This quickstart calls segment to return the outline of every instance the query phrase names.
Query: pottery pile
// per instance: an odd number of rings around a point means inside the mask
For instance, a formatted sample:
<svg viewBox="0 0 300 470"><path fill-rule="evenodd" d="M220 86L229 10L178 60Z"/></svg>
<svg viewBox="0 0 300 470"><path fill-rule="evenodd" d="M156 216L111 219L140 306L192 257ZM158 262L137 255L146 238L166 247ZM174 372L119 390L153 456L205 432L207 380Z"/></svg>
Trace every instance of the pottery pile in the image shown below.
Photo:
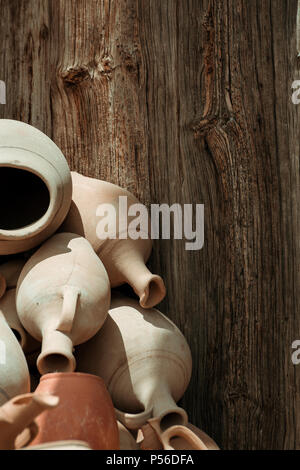
<svg viewBox="0 0 300 470"><path fill-rule="evenodd" d="M119 224L120 196L126 197L128 208L139 202L131 193L115 185L71 172L61 151L47 136L27 124L10 120L0 120L0 190L2 203L0 213L0 449L53 449L57 450L160 449L218 449L217 445L204 433L190 423L186 411L177 405L188 387L192 371L192 362L190 349L183 335L170 319L154 308L166 295L163 278L150 272L146 265L152 248L150 235L132 240ZM99 217L97 208L106 204L114 205L116 216L108 225L116 236L99 235ZM126 283L130 285L139 300L127 297L113 289Z"/></svg>

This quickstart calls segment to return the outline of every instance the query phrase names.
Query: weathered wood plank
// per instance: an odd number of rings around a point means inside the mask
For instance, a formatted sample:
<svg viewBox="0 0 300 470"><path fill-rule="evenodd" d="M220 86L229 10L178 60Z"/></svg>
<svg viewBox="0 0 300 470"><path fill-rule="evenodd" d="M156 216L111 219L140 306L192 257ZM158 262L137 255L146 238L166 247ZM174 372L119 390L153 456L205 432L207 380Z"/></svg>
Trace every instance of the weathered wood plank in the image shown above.
<svg viewBox="0 0 300 470"><path fill-rule="evenodd" d="M190 387L183 401L193 422L211 434L223 448L300 448L300 368L291 363L291 342L300 337L299 292L299 106L293 105L290 98L292 81L300 78L297 66L296 27L297 0L226 0L76 0L0 0L0 79L7 83L7 105L0 105L0 117L20 119L36 126L51 136L62 149L73 169L126 186L145 203L205 203L205 246L200 252L186 252L183 241L157 241L150 265L165 277L169 295L161 307L183 330L191 346L194 360L194 373Z"/></svg>

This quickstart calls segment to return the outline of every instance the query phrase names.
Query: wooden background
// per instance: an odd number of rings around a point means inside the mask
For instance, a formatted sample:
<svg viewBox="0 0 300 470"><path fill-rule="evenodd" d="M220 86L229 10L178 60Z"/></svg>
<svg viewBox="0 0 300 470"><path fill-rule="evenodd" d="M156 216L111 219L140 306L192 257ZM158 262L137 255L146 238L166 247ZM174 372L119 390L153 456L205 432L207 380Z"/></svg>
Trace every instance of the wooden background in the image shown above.
<svg viewBox="0 0 300 470"><path fill-rule="evenodd" d="M145 203L205 203L205 247L199 252L185 252L184 241L157 241L151 260L152 269L164 276L169 293L160 308L173 319L186 335L192 350L194 362L193 378L183 401L193 423L203 428L225 449L300 449L300 368L291 363L291 343L300 337L299 292L299 106L291 104L291 82L300 78L296 47L296 0L0 0L0 78L7 84L7 105L0 105L0 117L25 121L44 131L61 147L72 168L86 175L107 180L128 188Z"/></svg>

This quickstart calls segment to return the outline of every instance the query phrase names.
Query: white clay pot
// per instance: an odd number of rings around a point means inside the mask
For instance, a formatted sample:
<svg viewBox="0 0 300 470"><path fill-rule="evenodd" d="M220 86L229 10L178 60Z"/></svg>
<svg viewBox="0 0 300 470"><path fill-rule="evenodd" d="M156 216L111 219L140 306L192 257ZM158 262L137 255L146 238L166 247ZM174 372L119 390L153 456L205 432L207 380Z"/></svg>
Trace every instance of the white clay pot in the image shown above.
<svg viewBox="0 0 300 470"><path fill-rule="evenodd" d="M2 208L0 216L0 254L5 255L27 251L37 246L54 233L62 223L69 211L72 195L72 182L69 167L62 153L51 139L34 127L19 121L0 119L0 193L2 204Z"/></svg>
<svg viewBox="0 0 300 470"><path fill-rule="evenodd" d="M101 376L109 391L116 409L117 419L123 423L128 429L138 429L150 419L155 420L163 431L173 424L187 424L188 420L185 410L175 404L183 395L190 381L192 365L191 353L188 345L184 337L177 327L166 317L156 309L144 310L136 300L118 296L113 297L107 320L101 331L87 343L78 348L77 353L79 370Z"/></svg>
<svg viewBox="0 0 300 470"><path fill-rule="evenodd" d="M21 347L18 341L6 321L0 309L0 406L7 402L9 400L18 395L30 392L30 379L29 372L25 357Z"/></svg>
<svg viewBox="0 0 300 470"><path fill-rule="evenodd" d="M138 438L141 450L220 450L215 441L200 429L190 423L185 426L178 425L172 426L163 431L155 420L149 420L149 422L140 429Z"/></svg>
<svg viewBox="0 0 300 470"><path fill-rule="evenodd" d="M16 289L9 289L5 294L0 301L0 310L4 316L9 326L15 335L21 346L25 354L31 355L40 349L40 343L33 338L24 328L19 319L16 308Z"/></svg>
<svg viewBox="0 0 300 470"><path fill-rule="evenodd" d="M102 263L93 250L88 241L78 235L62 233L54 236L46 242L42 246L29 260L24 267L19 280L17 290L17 312L23 326L35 339L42 342L42 349L37 361L37 366L41 374L57 371L62 372L71 372L75 370L76 363L73 353L73 346L86 341L94 335L101 327L106 319L110 302L110 286L108 276Z"/></svg>
<svg viewBox="0 0 300 470"><path fill-rule="evenodd" d="M119 201L120 196L126 197L126 202L128 209L139 201L128 191L108 182L86 177L72 171L73 191L73 197L70 211L63 225L61 230L80 234L88 240L106 267L112 288L125 283L129 283L140 299L140 304L145 308L149 308L159 303L164 297L166 292L163 280L160 276L151 273L145 264L149 257L152 249L152 241L148 232L142 232L146 238L134 240L129 237L127 229L119 226L119 215L121 211ZM111 218L107 218L109 229L107 234L102 232L99 234L98 226L100 219L98 209L103 204L110 204L114 206L115 212ZM134 217L128 217L128 225ZM128 214L121 214L123 219ZM109 238L114 233L115 239ZM148 231L151 225L148 220Z"/></svg>

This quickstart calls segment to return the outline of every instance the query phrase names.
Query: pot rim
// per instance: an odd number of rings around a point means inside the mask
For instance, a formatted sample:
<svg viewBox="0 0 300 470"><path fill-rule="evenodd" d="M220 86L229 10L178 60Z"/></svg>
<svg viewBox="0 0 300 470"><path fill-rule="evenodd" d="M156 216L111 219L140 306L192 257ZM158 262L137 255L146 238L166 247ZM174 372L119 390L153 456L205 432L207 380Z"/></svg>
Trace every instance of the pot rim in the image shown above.
<svg viewBox="0 0 300 470"><path fill-rule="evenodd" d="M0 228L0 236L2 240L22 240L34 237L49 225L61 210L63 202L63 195L58 191L56 186L51 183L51 175L55 175L55 179L59 179L61 189L63 186L63 182L59 173L55 167L46 159L40 154L32 151L25 148L8 146L0 146L0 167L13 168L26 171L35 175L43 181L49 192L49 205L45 213L36 221L19 229L7 230ZM28 165L28 155L38 157L34 162ZM5 161L1 161L1 154L5 153Z"/></svg>

